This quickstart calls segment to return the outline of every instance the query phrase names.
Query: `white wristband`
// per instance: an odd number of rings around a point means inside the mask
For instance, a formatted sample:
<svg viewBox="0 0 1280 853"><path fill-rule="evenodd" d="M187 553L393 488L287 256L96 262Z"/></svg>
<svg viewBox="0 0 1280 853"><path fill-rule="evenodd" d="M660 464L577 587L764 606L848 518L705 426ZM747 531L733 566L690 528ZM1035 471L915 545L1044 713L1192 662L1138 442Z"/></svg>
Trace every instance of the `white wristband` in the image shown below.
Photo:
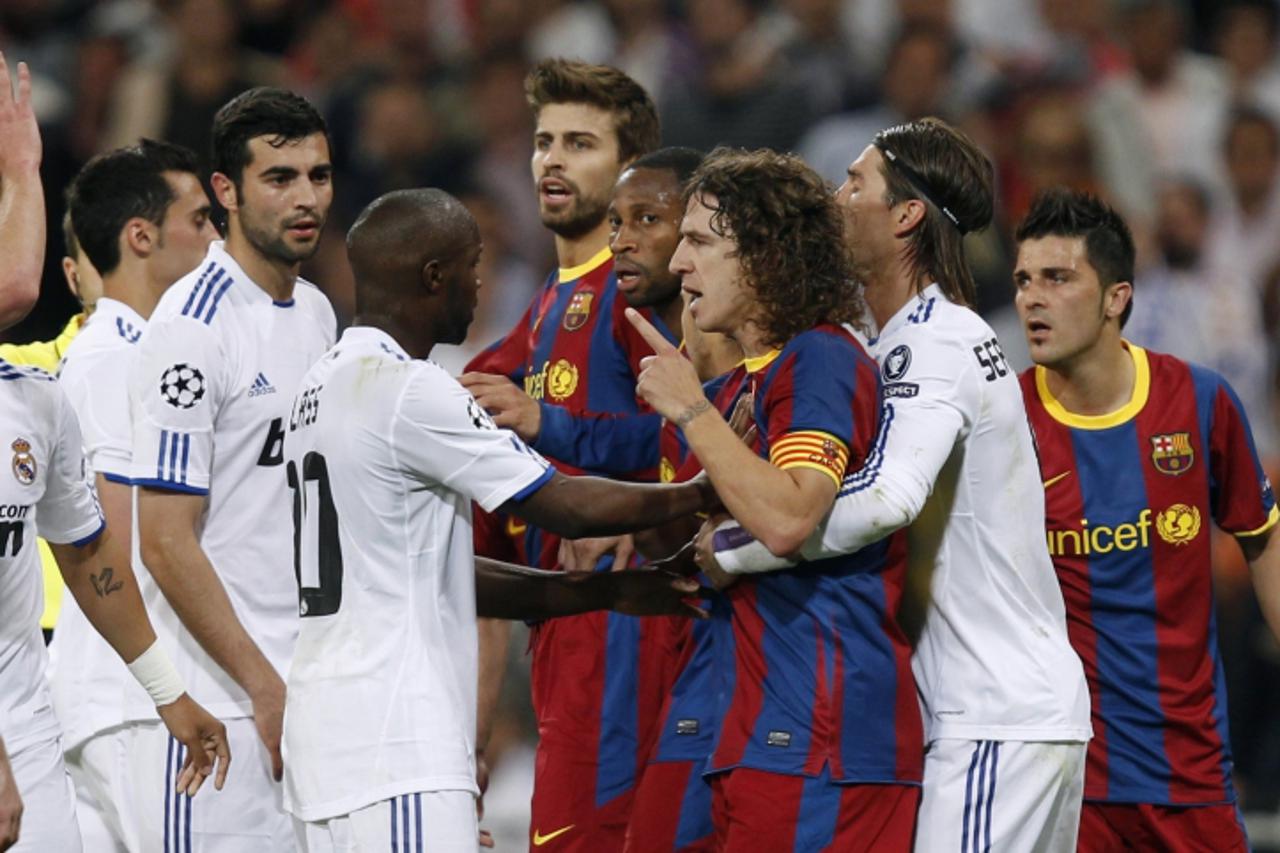
<svg viewBox="0 0 1280 853"><path fill-rule="evenodd" d="M177 700L185 691L185 686L181 677L157 640L143 653L132 662L127 664L129 671L147 692L157 707L167 705Z"/></svg>

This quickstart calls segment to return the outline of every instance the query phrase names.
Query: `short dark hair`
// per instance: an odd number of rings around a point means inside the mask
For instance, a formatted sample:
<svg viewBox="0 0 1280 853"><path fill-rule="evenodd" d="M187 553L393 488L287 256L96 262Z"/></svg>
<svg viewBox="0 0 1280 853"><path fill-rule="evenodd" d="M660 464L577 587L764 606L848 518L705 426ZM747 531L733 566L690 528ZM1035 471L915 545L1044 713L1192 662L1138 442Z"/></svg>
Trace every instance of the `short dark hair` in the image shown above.
<svg viewBox="0 0 1280 853"><path fill-rule="evenodd" d="M75 177L67 193L72 239L68 241L68 251L76 238L88 259L102 276L110 275L120 263L119 236L129 219L140 217L158 226L163 225L166 211L177 196L163 174L171 172L199 173L196 154L185 147L166 142L142 139L139 144L106 152L91 159Z"/></svg>
<svg viewBox="0 0 1280 853"><path fill-rule="evenodd" d="M1266 33L1270 39L1274 39L1280 29L1280 10L1274 0L1231 0L1218 9L1213 22L1215 31L1220 31L1230 17L1239 12L1256 12L1262 17Z"/></svg>
<svg viewBox="0 0 1280 853"><path fill-rule="evenodd" d="M65 255L74 259L76 258L80 251L79 243L75 233L70 211L69 207L65 212L61 223Z"/></svg>
<svg viewBox="0 0 1280 853"><path fill-rule="evenodd" d="M685 186L705 159L705 154L699 150L687 147L674 146L657 149L636 159L628 168L633 169L643 169L672 172L681 187Z"/></svg>
<svg viewBox="0 0 1280 853"><path fill-rule="evenodd" d="M907 239L911 270L918 276L936 281L949 300L972 306L976 300L976 284L964 257L963 234L984 229L991 221L994 208L994 170L992 164L969 137L939 118L929 117L880 130L872 141L884 158L882 173L886 182L885 203L891 207L910 198L925 202L925 218Z"/></svg>
<svg viewBox="0 0 1280 853"><path fill-rule="evenodd" d="M626 163L657 148L660 143L660 123L654 102L642 86L624 72L611 66L591 64L559 58L541 60L525 78L526 99L536 116L549 104L588 104L613 114L619 149L619 161Z"/></svg>
<svg viewBox="0 0 1280 853"><path fill-rule="evenodd" d="M1095 196L1088 193L1062 188L1052 188L1036 196L1028 213L1015 232L1016 243L1047 237L1083 238L1087 261L1096 271L1103 288L1119 282L1134 283L1135 249L1131 231L1120 215L1110 206ZM1132 311L1132 298L1120 317L1120 327L1124 327Z"/></svg>
<svg viewBox="0 0 1280 853"><path fill-rule="evenodd" d="M266 135L270 145L276 148L321 132L329 143L327 124L316 108L303 97L287 90L270 87L256 87L237 95L220 108L214 118L212 130L212 164L214 171L225 174L238 189L242 186L243 172L251 160L249 140Z"/></svg>
<svg viewBox="0 0 1280 853"><path fill-rule="evenodd" d="M721 147L713 150L694 174L683 192L686 200L695 197L712 209L711 227L718 235L733 238L746 278L763 310L760 322L771 344L780 344L821 323L860 323L865 307L843 241L843 221L835 200L822 178L798 156L765 149L751 151Z"/></svg>

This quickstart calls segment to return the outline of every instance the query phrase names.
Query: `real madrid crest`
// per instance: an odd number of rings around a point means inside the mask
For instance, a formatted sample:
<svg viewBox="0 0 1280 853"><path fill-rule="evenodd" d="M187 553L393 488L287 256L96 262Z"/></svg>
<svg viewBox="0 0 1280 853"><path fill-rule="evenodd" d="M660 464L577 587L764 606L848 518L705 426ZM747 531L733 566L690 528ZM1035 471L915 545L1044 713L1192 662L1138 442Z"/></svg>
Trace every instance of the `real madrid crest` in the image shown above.
<svg viewBox="0 0 1280 853"><path fill-rule="evenodd" d="M15 477L22 485L31 485L35 482L37 474L37 462L31 452L31 444L23 438L17 438L11 445L14 455L12 461L12 469Z"/></svg>
<svg viewBox="0 0 1280 853"><path fill-rule="evenodd" d="M579 373L578 368L566 359L562 358L553 363L548 365L546 376L546 395L556 401L563 401L572 395L578 386Z"/></svg>
<svg viewBox="0 0 1280 853"><path fill-rule="evenodd" d="M567 331L574 331L584 326L589 318L593 299L593 294L589 292L576 292L571 298L563 319L563 328Z"/></svg>
<svg viewBox="0 0 1280 853"><path fill-rule="evenodd" d="M1186 472L1192 466L1195 457L1189 431L1168 434L1156 435L1151 438L1152 446L1152 461L1157 470L1162 473L1175 476Z"/></svg>

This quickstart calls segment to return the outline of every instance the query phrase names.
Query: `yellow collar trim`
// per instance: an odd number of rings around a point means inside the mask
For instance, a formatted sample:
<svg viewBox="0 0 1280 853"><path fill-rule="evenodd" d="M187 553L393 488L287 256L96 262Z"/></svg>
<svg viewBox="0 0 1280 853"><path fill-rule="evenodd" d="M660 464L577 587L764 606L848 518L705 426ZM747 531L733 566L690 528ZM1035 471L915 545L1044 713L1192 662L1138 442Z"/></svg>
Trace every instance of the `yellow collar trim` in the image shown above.
<svg viewBox="0 0 1280 853"><path fill-rule="evenodd" d="M1042 366L1036 366L1035 377L1038 396L1047 411L1054 419L1068 427L1091 430L1101 430L1124 424L1136 416L1144 407L1148 399L1150 387L1150 370L1147 355L1144 349L1126 341L1125 345L1133 360L1135 367L1135 381L1130 400L1116 411L1100 415L1083 415L1070 412L1051 394L1047 382L1047 370Z"/></svg>
<svg viewBox="0 0 1280 853"><path fill-rule="evenodd" d="M607 245L585 262L569 268L558 268L558 282L563 283L577 279L597 268L613 257L610 249Z"/></svg>
<svg viewBox="0 0 1280 853"><path fill-rule="evenodd" d="M756 373L768 367L780 354L781 350L775 349L763 355L754 357L744 358L741 364L744 365L748 373Z"/></svg>

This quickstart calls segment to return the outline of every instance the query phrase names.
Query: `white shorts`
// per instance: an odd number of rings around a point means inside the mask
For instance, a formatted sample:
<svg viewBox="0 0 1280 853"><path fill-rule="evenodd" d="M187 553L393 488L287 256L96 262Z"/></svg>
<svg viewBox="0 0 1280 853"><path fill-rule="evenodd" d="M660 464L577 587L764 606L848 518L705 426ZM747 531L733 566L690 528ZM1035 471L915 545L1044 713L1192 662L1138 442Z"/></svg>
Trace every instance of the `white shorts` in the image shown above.
<svg viewBox="0 0 1280 853"><path fill-rule="evenodd" d="M989 850L1023 853L1075 853L1083 793L1086 744L1077 742L980 741L947 739L934 741L926 751L921 802L918 815L915 850L924 853L936 851L978 853Z"/></svg>
<svg viewBox="0 0 1280 853"><path fill-rule="evenodd" d="M74 787L64 766L60 738L55 738L26 746L9 758L23 807L17 844L10 849L10 853L81 853L82 846L76 820Z"/></svg>
<svg viewBox="0 0 1280 853"><path fill-rule="evenodd" d="M66 753L65 760L76 789L77 800L76 805L81 835L85 850L106 853L127 853L141 848L137 839L128 837L122 815L130 811L129 801L134 789L128 782L128 751L126 727L122 725L102 731Z"/></svg>
<svg viewBox="0 0 1280 853"><path fill-rule="evenodd" d="M304 853L413 853L475 853L479 848L475 796L469 791L447 790L407 794L378 802L349 814L322 821L307 822L293 819L298 849Z"/></svg>
<svg viewBox="0 0 1280 853"><path fill-rule="evenodd" d="M193 799L174 791L186 751L158 720L123 725L115 751L126 768L122 799L112 802L123 828L123 836L130 851L140 853L292 853L294 848L290 817L282 809L281 786L271 778L269 757L251 718L224 719L233 760L222 791L214 790L211 776Z"/></svg>

